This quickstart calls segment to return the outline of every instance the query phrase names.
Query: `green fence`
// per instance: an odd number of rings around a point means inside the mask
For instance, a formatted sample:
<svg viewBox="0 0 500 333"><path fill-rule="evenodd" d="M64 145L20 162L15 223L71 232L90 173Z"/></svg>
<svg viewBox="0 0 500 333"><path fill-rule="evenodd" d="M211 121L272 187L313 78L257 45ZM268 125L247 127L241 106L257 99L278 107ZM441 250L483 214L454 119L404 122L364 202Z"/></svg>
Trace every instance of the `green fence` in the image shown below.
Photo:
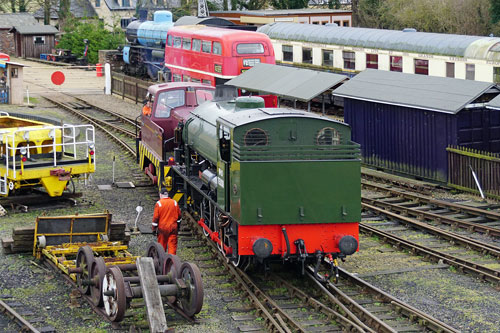
<svg viewBox="0 0 500 333"><path fill-rule="evenodd" d="M147 91L149 86L154 83L135 78L116 72L112 72L111 79L111 93L120 96L124 99L126 98L132 100L136 103L142 103L146 96Z"/></svg>
<svg viewBox="0 0 500 333"><path fill-rule="evenodd" d="M447 147L448 157L448 185L461 190L472 192L479 193L479 189L474 176L475 175L478 182L486 197L500 198L500 153L493 153L460 147Z"/></svg>

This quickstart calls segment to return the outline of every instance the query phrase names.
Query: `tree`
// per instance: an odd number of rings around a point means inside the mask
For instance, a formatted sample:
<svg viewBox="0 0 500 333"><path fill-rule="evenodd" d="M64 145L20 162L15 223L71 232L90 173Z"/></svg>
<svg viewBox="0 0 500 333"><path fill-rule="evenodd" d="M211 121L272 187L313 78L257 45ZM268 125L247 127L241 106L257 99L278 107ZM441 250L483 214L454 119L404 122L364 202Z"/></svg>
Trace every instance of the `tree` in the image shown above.
<svg viewBox="0 0 500 333"><path fill-rule="evenodd" d="M309 0L271 0L271 2L272 6L276 9L297 9L306 8L308 5Z"/></svg>
<svg viewBox="0 0 500 333"><path fill-rule="evenodd" d="M265 8L266 4L267 4L267 0L237 0L236 4L240 6L240 8L244 8L248 10L257 10Z"/></svg>
<svg viewBox="0 0 500 333"><path fill-rule="evenodd" d="M98 51L104 49L115 49L120 45L125 43L125 37L123 31L117 27L111 32L105 29L104 23L97 20L83 21L73 18L69 18L64 28L64 33L59 43L59 48L69 49L75 54L79 56L83 56L84 47L84 39L89 40L88 57L89 63L97 63L98 59Z"/></svg>
<svg viewBox="0 0 500 333"><path fill-rule="evenodd" d="M500 0L490 0L490 9L491 23L495 24L499 22L500 20Z"/></svg>
<svg viewBox="0 0 500 333"><path fill-rule="evenodd" d="M329 0L328 4L328 8L333 9L340 9L341 6L340 1L341 0Z"/></svg>

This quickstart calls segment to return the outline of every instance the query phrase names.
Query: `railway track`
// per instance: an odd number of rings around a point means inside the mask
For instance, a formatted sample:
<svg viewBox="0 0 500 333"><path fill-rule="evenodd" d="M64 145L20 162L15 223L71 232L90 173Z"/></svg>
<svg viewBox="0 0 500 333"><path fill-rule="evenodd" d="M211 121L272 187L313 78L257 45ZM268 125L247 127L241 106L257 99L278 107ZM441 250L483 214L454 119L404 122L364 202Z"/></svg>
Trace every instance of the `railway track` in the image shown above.
<svg viewBox="0 0 500 333"><path fill-rule="evenodd" d="M249 304L254 310L255 314L240 314L240 312L248 313L250 309L242 307L236 308L237 314L232 316L233 320L238 321L240 330L256 330L263 329L274 332L307 332L314 331L343 332L347 331L362 332L398 332L409 331L432 332L458 332L451 327L370 285L366 282L341 270L341 280L338 286L331 283L323 284L313 277L314 269L308 266L307 274L310 280L309 288L304 289L305 277L298 276L296 283L290 283L290 276L285 277L275 274L266 275L260 274L250 276L226 261L222 256L214 243L206 238L191 215L186 215L190 223L191 231L195 231L195 235L184 232L183 237L203 239L207 241L210 251L203 250L199 252L205 254L212 252L211 256L204 256L200 258L203 262L200 267L217 268L224 267L224 273L214 271L214 274L230 274L234 288L225 290L220 291L229 293L225 301L231 302L241 298L249 300ZM240 296L235 298L234 293L235 288L240 291Z"/></svg>
<svg viewBox="0 0 500 333"><path fill-rule="evenodd" d="M14 332L18 331L23 332L28 332L39 333L42 331L33 326L33 323L44 323L43 319L33 318L30 320L25 317L33 316L32 312L24 309L24 315L20 307L24 306L20 303L16 302L8 297L4 297L0 296L0 331L5 332ZM48 327L44 327L42 332L55 332L54 328ZM14 324L18 330L13 329Z"/></svg>
<svg viewBox="0 0 500 333"><path fill-rule="evenodd" d="M101 130L116 143L135 158L136 156L135 146L136 128L135 122L132 129L131 121L132 120L117 113L101 109L97 109L87 104L68 102L62 102L48 96L44 96L44 98L56 105L70 112L80 118L90 123ZM114 119L102 119L102 114L114 116ZM125 125L120 126L115 123L120 123ZM85 109L86 111L82 113L81 109ZM100 117L96 114L94 113L100 113ZM90 112L93 108L94 112Z"/></svg>

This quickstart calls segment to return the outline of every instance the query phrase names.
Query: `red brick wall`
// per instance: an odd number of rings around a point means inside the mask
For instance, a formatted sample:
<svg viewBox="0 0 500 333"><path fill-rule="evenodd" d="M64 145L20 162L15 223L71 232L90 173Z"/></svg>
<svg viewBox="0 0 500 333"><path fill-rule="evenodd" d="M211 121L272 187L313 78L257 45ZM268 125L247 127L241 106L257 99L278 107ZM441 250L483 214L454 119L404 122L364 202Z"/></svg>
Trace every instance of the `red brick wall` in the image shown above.
<svg viewBox="0 0 500 333"><path fill-rule="evenodd" d="M14 34L8 32L8 29L0 29L0 52L9 54L11 56L15 56L15 49Z"/></svg>

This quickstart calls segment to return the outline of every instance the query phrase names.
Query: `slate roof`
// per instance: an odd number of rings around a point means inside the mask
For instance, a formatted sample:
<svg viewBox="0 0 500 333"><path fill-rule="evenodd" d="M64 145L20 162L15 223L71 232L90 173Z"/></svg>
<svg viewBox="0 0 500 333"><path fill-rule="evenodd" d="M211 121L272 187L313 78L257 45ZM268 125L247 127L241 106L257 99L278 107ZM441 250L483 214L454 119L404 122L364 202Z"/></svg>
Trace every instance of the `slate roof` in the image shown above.
<svg viewBox="0 0 500 333"><path fill-rule="evenodd" d="M96 17L98 16L95 10L91 4L89 0L70 0L70 10L72 14L77 18L92 17ZM59 2L52 5L50 12L50 19L59 19L58 13L59 9ZM43 6L34 13L34 17L39 19L43 19L44 15L44 11Z"/></svg>
<svg viewBox="0 0 500 333"><path fill-rule="evenodd" d="M308 101L348 79L345 75L317 71L292 67L274 65L263 63L259 63L247 71L225 83L226 85L230 85L249 90L258 91L303 101Z"/></svg>
<svg viewBox="0 0 500 333"><path fill-rule="evenodd" d="M59 32L58 29L53 26L49 25L42 25L38 24L40 25L24 26L19 26L17 25L8 31L12 32L16 31L23 35L36 34L45 34L43 35L52 34L56 34Z"/></svg>
<svg viewBox="0 0 500 333"><path fill-rule="evenodd" d="M135 10L137 4L137 0L129 0L129 6L126 6L124 7L120 5L124 2L116 0L104 0L106 4L106 5L111 11L116 10Z"/></svg>
<svg viewBox="0 0 500 333"><path fill-rule="evenodd" d="M9 29L15 26L20 26L39 25L32 13L14 13L12 14L0 14L0 29Z"/></svg>
<svg viewBox="0 0 500 333"><path fill-rule="evenodd" d="M499 93L498 88L492 83L468 80L403 73L371 69L367 69L333 91L334 96L408 107L453 114L457 113L480 96L492 89Z"/></svg>

